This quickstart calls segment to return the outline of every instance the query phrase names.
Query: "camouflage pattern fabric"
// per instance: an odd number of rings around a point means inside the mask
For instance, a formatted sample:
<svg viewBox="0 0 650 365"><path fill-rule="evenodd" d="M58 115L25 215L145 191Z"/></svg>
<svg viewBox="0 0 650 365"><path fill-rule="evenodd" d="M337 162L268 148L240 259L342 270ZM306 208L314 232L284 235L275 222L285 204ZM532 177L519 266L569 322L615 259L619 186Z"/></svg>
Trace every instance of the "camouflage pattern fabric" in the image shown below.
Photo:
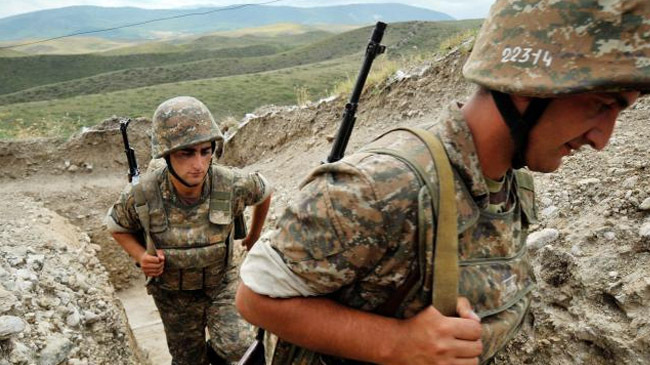
<svg viewBox="0 0 650 365"><path fill-rule="evenodd" d="M213 164L210 169L200 199L192 204L186 204L178 198L168 177L167 168L161 168L143 177L141 185L149 207L150 233L158 249L162 249L166 258L165 269L162 275L155 279L158 285L170 290L194 290L217 285L221 282L228 252L228 247L233 221L231 208L232 194L236 181L243 180L235 177L231 170ZM166 184L167 189L160 189L161 182ZM220 218L214 220L213 215Z"/></svg>
<svg viewBox="0 0 650 365"><path fill-rule="evenodd" d="M540 97L551 97L559 95L592 91L650 90L650 1L646 0L515 0L497 0L491 9L490 13L477 38L472 53L464 67L464 76L470 81L500 92Z"/></svg>
<svg viewBox="0 0 650 365"><path fill-rule="evenodd" d="M149 206L150 224L150 234L158 249L163 249L166 259L163 274L154 280L162 287L169 290L194 290L219 285L224 274L224 266L229 255L227 241L232 230L233 217L243 212L246 206L257 204L268 195L270 187L265 183L265 179L255 172L247 175L215 164L211 166L209 176L204 185L201 197L195 204L187 205L176 196L166 168L161 167L142 176L142 181ZM110 219L126 231L136 233L142 229L135 209L132 187L129 183L109 213ZM215 206L215 201L227 204L222 207ZM220 200L224 195L228 198Z"/></svg>
<svg viewBox="0 0 650 365"><path fill-rule="evenodd" d="M493 213L502 213L510 209L513 200L511 200L513 191L511 189L513 176L509 173L500 181L494 181L486 178L486 182L489 190L489 203L487 210Z"/></svg>
<svg viewBox="0 0 650 365"><path fill-rule="evenodd" d="M153 295L162 317L171 352L174 357L174 364L199 364L205 355L204 331L207 324L214 350L225 358L234 360L241 356L255 335L253 329L240 318L234 306L234 294L239 281L235 267L226 267L227 246L225 241L232 229L232 218L228 223L224 220L242 212L248 206L259 203L268 195L271 188L258 173L244 174L234 169L212 165L199 201L191 205L185 205L177 196L164 166L142 175L142 181L153 178L159 199L149 199L152 236L157 247L164 250L166 257L163 275L148 286L148 291ZM108 217L121 231L135 233L142 229L136 213L132 185L128 184L110 210ZM219 192L229 191L228 213L212 216L211 203L215 197L215 189ZM232 179L224 178L229 173ZM233 186L224 186L227 181Z"/></svg>
<svg viewBox="0 0 650 365"><path fill-rule="evenodd" d="M346 306L366 311L373 311L390 297L404 282L412 270L420 269L423 273L421 285L395 315L400 318L409 318L431 303L431 288L433 248L430 244L421 256L417 254L417 204L420 187L413 172L402 162L393 157L361 152L347 157L340 162L319 167L309 177L295 202L290 205L278 222L274 236L270 237L270 243L291 271L317 293L328 295ZM517 197L511 209L501 214L488 212L490 192L482 175L471 134L457 105L453 104L430 129L440 136L456 173L455 179L458 209L459 255L461 266L460 294L469 298L476 311L484 320L484 360L488 359L509 340L510 336L515 333L527 310L533 282L524 240L525 219L522 212L535 212L531 207L522 209L521 203L534 204L534 194L531 190L525 200ZM398 131L389 134L370 144L368 148L386 148L403 152L427 170L437 186L434 164L425 146L410 133ZM304 364L335 363L339 360L297 348L280 340L274 351L273 364ZM433 231L432 211L426 212L429 233Z"/></svg>
<svg viewBox="0 0 650 365"><path fill-rule="evenodd" d="M212 115L206 106L196 98L181 96L163 102L154 113L152 121L152 154L154 159L162 157L172 152L204 142L214 141L219 142L218 150L222 149L223 136Z"/></svg>
<svg viewBox="0 0 650 365"><path fill-rule="evenodd" d="M244 321L239 315L234 305L234 297L238 283L236 267L232 267L227 273L227 277L221 286L202 290L184 291L169 291L154 285L148 288L153 297L162 319L170 353L173 359L172 365L209 365L205 343L205 328L208 328L211 346L219 356L230 361L237 361L245 352L249 344L254 341L255 332L253 326Z"/></svg>
<svg viewBox="0 0 650 365"><path fill-rule="evenodd" d="M257 204L270 194L272 187L266 183L266 179L260 174L256 172L248 174L244 174L235 169L231 169L237 176L234 181L232 201L233 214L242 212L246 207ZM114 204L109 210L108 217L126 232L136 233L142 230L134 205L133 189L131 184L127 184ZM164 164L151 171L147 171L147 174L156 174L164 206L173 205L191 212L206 202L210 194L212 177L209 176L204 186L200 200L190 206L186 206L176 195L167 174L157 174L158 169L165 169ZM211 173L215 174L222 170L213 168L220 165L213 164ZM208 212L203 210L204 218L209 220Z"/></svg>

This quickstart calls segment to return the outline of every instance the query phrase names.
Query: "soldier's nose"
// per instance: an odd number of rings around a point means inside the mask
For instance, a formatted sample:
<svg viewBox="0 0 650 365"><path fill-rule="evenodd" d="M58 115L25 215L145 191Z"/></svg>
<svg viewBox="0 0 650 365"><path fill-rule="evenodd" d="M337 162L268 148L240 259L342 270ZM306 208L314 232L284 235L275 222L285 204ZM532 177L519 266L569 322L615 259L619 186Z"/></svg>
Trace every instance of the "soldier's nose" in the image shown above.
<svg viewBox="0 0 650 365"><path fill-rule="evenodd" d="M610 121L604 122L588 131L585 135L585 137L591 147L597 150L601 150L605 148L611 137L616 119L615 115Z"/></svg>

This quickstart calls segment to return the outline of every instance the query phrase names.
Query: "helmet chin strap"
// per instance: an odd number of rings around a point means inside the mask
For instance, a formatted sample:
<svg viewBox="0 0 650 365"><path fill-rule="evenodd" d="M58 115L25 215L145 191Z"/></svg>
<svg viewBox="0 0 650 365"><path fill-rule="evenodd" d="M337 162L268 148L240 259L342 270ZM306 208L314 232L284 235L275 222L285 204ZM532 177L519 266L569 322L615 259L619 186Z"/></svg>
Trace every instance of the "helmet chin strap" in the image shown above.
<svg viewBox="0 0 650 365"><path fill-rule="evenodd" d="M202 182L200 183L194 184L190 184L188 183L177 174L173 167L172 162L171 164L170 154L166 154L168 155L164 156L167 166L171 174L180 182L185 186L189 188L193 188L198 186L202 184ZM216 142L212 141L211 140L211 146L212 152L213 154L216 148ZM207 178L207 172L205 176L204 177L204 181L206 176Z"/></svg>
<svg viewBox="0 0 650 365"><path fill-rule="evenodd" d="M186 187L191 188L199 186L201 183L194 184L190 184L188 183L178 175L174 169L170 159L170 155L165 155L165 160L167 164L168 169L173 176Z"/></svg>
<svg viewBox="0 0 650 365"><path fill-rule="evenodd" d="M500 113L509 128L511 136L515 146L512 162L512 166L515 170L526 166L525 156L530 132L539 120L548 106L552 99L548 98L533 98L523 115L517 109L510 95L493 90L491 90L491 94Z"/></svg>

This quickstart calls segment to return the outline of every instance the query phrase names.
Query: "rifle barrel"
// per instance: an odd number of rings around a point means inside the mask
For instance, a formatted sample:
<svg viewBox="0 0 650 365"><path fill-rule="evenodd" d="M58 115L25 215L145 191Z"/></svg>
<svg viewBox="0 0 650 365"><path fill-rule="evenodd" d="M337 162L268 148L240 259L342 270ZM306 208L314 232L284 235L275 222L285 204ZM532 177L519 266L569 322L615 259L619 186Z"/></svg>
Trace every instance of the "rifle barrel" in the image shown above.
<svg viewBox="0 0 650 365"><path fill-rule="evenodd" d="M137 183L139 179L139 171L136 158L134 149L130 147L128 139L127 128L131 121L130 117L120 120L120 128L122 135L129 169L128 174L128 180L133 183Z"/></svg>
<svg viewBox="0 0 650 365"><path fill-rule="evenodd" d="M326 161L328 163L336 162L343 157L356 119L356 114L358 103L373 62L376 57L385 51L385 46L380 44L387 26L384 22L377 22L367 46L364 61L355 83L353 91L348 103L346 105L341 124L336 137L331 151Z"/></svg>

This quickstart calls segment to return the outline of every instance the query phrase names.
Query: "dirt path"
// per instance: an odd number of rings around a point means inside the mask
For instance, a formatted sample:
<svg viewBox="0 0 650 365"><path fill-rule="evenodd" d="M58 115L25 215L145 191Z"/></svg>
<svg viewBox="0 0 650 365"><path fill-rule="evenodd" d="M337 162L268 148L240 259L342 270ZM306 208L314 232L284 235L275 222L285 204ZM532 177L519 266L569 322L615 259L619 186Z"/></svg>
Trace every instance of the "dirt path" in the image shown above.
<svg viewBox="0 0 650 365"><path fill-rule="evenodd" d="M143 351L148 354L150 360L153 365L165 365L171 363L171 357L167 348L164 330L160 317L151 296L146 293L144 277L142 275L139 279L135 279L131 288L118 292L117 295L123 304L127 314L130 325L139 345Z"/></svg>

